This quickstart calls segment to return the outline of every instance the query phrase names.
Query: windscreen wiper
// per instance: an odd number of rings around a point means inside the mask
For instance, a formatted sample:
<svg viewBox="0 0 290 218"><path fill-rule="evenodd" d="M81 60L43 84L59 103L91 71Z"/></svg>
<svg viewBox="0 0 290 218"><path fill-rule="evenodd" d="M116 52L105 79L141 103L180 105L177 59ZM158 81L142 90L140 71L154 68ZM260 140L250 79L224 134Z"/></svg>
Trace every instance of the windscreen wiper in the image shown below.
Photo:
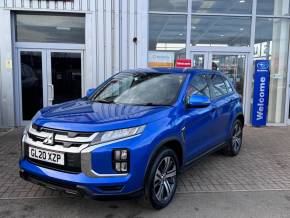
<svg viewBox="0 0 290 218"><path fill-rule="evenodd" d="M113 101L101 100L96 100L93 102L103 103L108 104L113 103Z"/></svg>

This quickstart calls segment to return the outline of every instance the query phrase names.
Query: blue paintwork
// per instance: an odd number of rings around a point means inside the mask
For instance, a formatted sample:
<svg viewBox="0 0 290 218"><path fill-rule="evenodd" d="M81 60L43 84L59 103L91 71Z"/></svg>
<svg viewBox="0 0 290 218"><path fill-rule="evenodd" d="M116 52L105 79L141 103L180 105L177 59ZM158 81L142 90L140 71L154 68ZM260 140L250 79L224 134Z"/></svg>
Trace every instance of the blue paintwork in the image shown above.
<svg viewBox="0 0 290 218"><path fill-rule="evenodd" d="M97 90L94 88L90 88L92 89L88 89L86 95L88 97L89 97Z"/></svg>
<svg viewBox="0 0 290 218"><path fill-rule="evenodd" d="M189 98L188 102L188 106L191 107L195 107L193 108L200 107L205 107L209 106L211 102L210 103L210 98L206 96L197 95L193 95Z"/></svg>
<svg viewBox="0 0 290 218"><path fill-rule="evenodd" d="M132 70L132 72L185 73L187 76L176 102L171 106L138 106L95 103L85 99L80 99L49 107L40 110L34 118L32 122L40 126L64 130L89 132L104 131L124 128L143 125L146 125L144 132L139 136L118 142L113 142L106 146L96 149L92 153L93 169L97 172L106 174L115 173L112 167L112 149L121 148L127 148L130 152L130 172L127 177L107 178L92 178L88 177L82 173L78 174L71 174L48 169L32 164L25 160L20 160L20 168L25 171L35 174L41 177L48 178L72 184L84 186L96 195L118 195L133 192L142 188L145 174L149 163L155 151L167 141L172 140L178 142L182 150L182 160L181 167L184 166L192 160L206 152L218 144L222 143L230 137L230 130L235 119L242 114L242 106L240 102L240 96L235 92L227 95L218 99L211 99L194 96L190 100L192 104L203 104L203 107L188 107L185 102L185 97L187 88L193 76L197 74L221 74L217 72L206 70L159 68L153 69L142 69ZM108 193L98 189L98 186L105 186L124 185L124 188L119 192L112 192Z"/></svg>

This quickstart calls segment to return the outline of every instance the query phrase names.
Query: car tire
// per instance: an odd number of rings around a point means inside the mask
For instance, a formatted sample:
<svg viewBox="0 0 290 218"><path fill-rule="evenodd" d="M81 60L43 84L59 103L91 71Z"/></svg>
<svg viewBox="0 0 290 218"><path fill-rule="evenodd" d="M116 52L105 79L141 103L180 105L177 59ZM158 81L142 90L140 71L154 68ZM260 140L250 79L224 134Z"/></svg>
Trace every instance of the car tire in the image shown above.
<svg viewBox="0 0 290 218"><path fill-rule="evenodd" d="M172 200L175 194L177 185L177 175L179 164L178 159L175 153L172 149L166 148L159 152L154 161L149 169L150 170L147 174L147 180L145 177L145 192L143 202L146 205L151 205L155 209L161 209L167 206Z"/></svg>
<svg viewBox="0 0 290 218"><path fill-rule="evenodd" d="M226 142L225 146L222 151L223 151L224 154L230 156L235 156L239 154L242 145L243 133L243 126L242 122L238 119L233 123L233 125L230 132L231 136L230 139Z"/></svg>

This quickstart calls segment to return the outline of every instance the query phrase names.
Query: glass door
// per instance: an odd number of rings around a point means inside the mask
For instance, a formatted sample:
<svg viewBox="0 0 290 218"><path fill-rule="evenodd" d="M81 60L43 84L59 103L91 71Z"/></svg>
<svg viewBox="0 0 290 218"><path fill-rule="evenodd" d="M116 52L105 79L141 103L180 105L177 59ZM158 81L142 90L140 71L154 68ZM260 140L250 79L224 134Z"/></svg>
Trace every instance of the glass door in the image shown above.
<svg viewBox="0 0 290 218"><path fill-rule="evenodd" d="M213 53L212 56L211 60L212 70L220 71L221 72L225 74L231 81L238 93L242 96L244 96L244 84L246 72L246 66L247 62L246 55L242 54L217 54Z"/></svg>
<svg viewBox="0 0 290 218"><path fill-rule="evenodd" d="M83 53L80 51L62 51L52 50L48 52L48 65L50 66L48 70L48 105L63 103L63 102L83 97L82 96L82 74L83 70L82 61Z"/></svg>
<svg viewBox="0 0 290 218"><path fill-rule="evenodd" d="M209 69L208 67L209 53L207 52L194 52L190 53L192 54L192 68L197 69Z"/></svg>
<svg viewBox="0 0 290 218"><path fill-rule="evenodd" d="M44 106L46 101L45 98L46 88L45 83L46 78L44 73L46 70L46 65L45 61L46 57L46 52L43 50L31 50L19 49L17 53L18 53L19 67L19 76L18 78L20 86L19 93L19 100L20 104L19 111L21 124L25 125L26 121L31 120L35 113Z"/></svg>
<svg viewBox="0 0 290 218"><path fill-rule="evenodd" d="M58 50L42 49L17 49L19 71L18 75L19 87L19 107L18 114L20 125L26 125L31 120L38 110L49 105L61 103L82 97L83 91L82 87L83 67L83 51Z"/></svg>

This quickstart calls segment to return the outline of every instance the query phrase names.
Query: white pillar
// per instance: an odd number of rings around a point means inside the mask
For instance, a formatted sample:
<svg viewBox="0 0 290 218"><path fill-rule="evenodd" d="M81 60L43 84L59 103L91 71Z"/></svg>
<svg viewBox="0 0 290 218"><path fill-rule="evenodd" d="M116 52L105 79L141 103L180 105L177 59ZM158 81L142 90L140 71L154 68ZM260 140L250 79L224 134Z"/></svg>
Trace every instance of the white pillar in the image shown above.
<svg viewBox="0 0 290 218"><path fill-rule="evenodd" d="M269 122L274 123L284 123L285 119L285 111L287 84L288 61L289 53L289 21L286 19L273 19L273 28L271 66L270 88L269 109L268 116ZM281 1L275 1L274 10L274 14L284 14L288 13L289 7L289 0L285 0Z"/></svg>
<svg viewBox="0 0 290 218"><path fill-rule="evenodd" d="M0 17L1 23L0 34L1 38L0 43L0 126L9 127L13 127L15 124L14 102L13 77L13 73L15 76L15 72L13 72L12 63L12 54L11 31L11 26L10 11L0 8Z"/></svg>

